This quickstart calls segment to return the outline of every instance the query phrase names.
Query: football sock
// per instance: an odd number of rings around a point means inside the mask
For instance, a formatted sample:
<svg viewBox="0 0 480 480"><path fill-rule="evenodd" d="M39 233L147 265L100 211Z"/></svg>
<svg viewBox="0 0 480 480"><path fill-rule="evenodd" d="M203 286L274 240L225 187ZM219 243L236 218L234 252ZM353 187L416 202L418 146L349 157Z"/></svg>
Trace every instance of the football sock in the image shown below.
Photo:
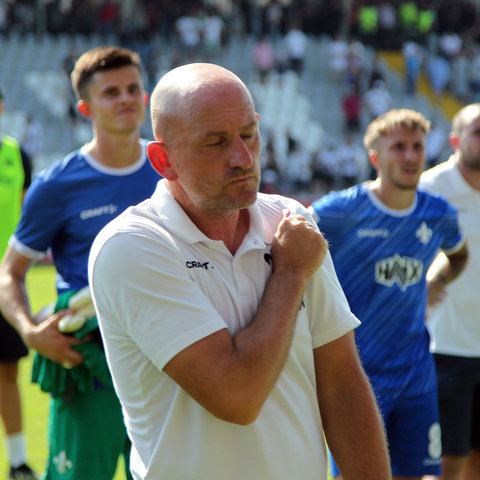
<svg viewBox="0 0 480 480"><path fill-rule="evenodd" d="M10 465L10 466L15 468L25 463L26 463L26 453L25 438L23 432L19 432L14 434L6 436L6 441L7 453Z"/></svg>

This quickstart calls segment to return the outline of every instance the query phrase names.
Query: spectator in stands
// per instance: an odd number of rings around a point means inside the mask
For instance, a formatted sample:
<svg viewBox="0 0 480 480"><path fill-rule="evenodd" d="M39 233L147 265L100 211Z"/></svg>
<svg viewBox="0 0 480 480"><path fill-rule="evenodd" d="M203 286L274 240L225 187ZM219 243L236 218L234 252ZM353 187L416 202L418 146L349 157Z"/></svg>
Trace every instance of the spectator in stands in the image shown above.
<svg viewBox="0 0 480 480"><path fill-rule="evenodd" d="M370 69L364 69L368 71L368 79L366 88L369 89L373 86L376 81L381 81L386 82L387 78L386 77L386 69L383 61L378 53L375 53L371 62Z"/></svg>
<svg viewBox="0 0 480 480"><path fill-rule="evenodd" d="M36 156L40 153L42 149L43 137L43 131L41 123L32 115L28 115L26 121L24 133L22 141L23 147L29 156L32 162L33 166L35 166L35 160Z"/></svg>
<svg viewBox="0 0 480 480"><path fill-rule="evenodd" d="M348 64L349 48L348 42L338 33L329 43L327 47L327 65L329 73L333 82L340 82L342 85L345 81Z"/></svg>
<svg viewBox="0 0 480 480"><path fill-rule="evenodd" d="M291 188L292 193L297 194L301 194L309 191L312 183L312 158L310 153L304 148L300 142L292 139L289 143L289 147L287 153L286 163L287 167L287 175Z"/></svg>
<svg viewBox="0 0 480 480"><path fill-rule="evenodd" d="M93 137L88 143L36 176L26 195L20 222L9 242L9 246L0 266L0 306L4 315L18 331L27 345L37 350L33 377L43 390L51 394L47 468L45 478L49 480L60 480L65 478L91 480L113 480L119 457L123 455L127 472L130 448L119 402L112 385L94 315L85 326L88 330L81 329L72 334L64 334L61 321L68 315L66 297L88 285L87 262L91 244L100 229L128 206L144 199L153 192L158 179L146 156L146 142L140 138L140 130L145 118L147 97L143 86L141 60L135 52L117 47L98 47L79 56L71 75L72 86L77 96L79 112L91 121ZM62 311L49 315L39 324L31 311L25 291L25 277L31 266L51 250L57 274L58 307Z"/></svg>
<svg viewBox="0 0 480 480"><path fill-rule="evenodd" d="M338 174L339 155L337 142L333 139L328 139L324 145L314 154L312 160L313 178L315 185L313 189L325 193L337 188L340 184Z"/></svg>
<svg viewBox="0 0 480 480"><path fill-rule="evenodd" d="M284 175L277 159L273 135L268 135L263 156L265 160L262 166L262 171L260 187L260 191L264 193L284 193Z"/></svg>
<svg viewBox="0 0 480 480"><path fill-rule="evenodd" d="M416 95L418 80L421 74L422 60L422 53L419 45L413 41L408 41L403 44L402 49L405 71L405 91L406 95L412 96Z"/></svg>
<svg viewBox="0 0 480 480"><path fill-rule="evenodd" d="M8 3L6 2L0 2L0 37L4 37L7 33L9 26L9 21L8 16L9 10Z"/></svg>
<svg viewBox="0 0 480 480"><path fill-rule="evenodd" d="M428 80L433 91L435 99L434 100L436 104L441 104L443 97L449 86L451 77L452 67L449 61L442 55L437 52L434 52L428 56L425 67Z"/></svg>
<svg viewBox="0 0 480 480"><path fill-rule="evenodd" d="M360 4L358 11L358 32L362 43L375 47L377 46L378 32L378 9L376 5L366 2Z"/></svg>
<svg viewBox="0 0 480 480"><path fill-rule="evenodd" d="M363 99L364 107L369 117L370 122L379 116L387 112L392 106L393 101L392 96L383 80L377 80L370 89L365 92Z"/></svg>
<svg viewBox="0 0 480 480"><path fill-rule="evenodd" d="M264 30L271 41L275 44L281 39L283 33L284 15L284 8L282 3L278 0L268 0L264 8Z"/></svg>
<svg viewBox="0 0 480 480"><path fill-rule="evenodd" d="M266 34L262 34L254 44L252 54L252 61L255 70L261 83L265 82L269 74L274 70L276 65L275 63L276 59L274 46Z"/></svg>
<svg viewBox="0 0 480 480"><path fill-rule="evenodd" d="M356 87L360 93L365 91L364 79L365 67L367 63L366 60L366 49L363 43L353 37L348 44L347 62L346 81L348 84Z"/></svg>
<svg viewBox="0 0 480 480"><path fill-rule="evenodd" d="M198 15L198 9L196 5L191 5L184 14L180 15L175 22L175 28L181 56L183 61L192 61L200 53L202 38L202 23Z"/></svg>
<svg viewBox="0 0 480 480"><path fill-rule="evenodd" d="M289 29L283 39L283 43L286 51L288 68L299 75L301 75L304 69L306 53L307 53L308 41L308 37L302 30L299 22L294 22Z"/></svg>
<svg viewBox="0 0 480 480"><path fill-rule="evenodd" d="M98 20L98 29L99 33L105 36L112 35L115 31L118 24L119 18L119 12L118 3L113 0L104 0L101 5L99 9Z"/></svg>
<svg viewBox="0 0 480 480"><path fill-rule="evenodd" d="M12 479L37 480L37 476L27 463L27 456L25 438L23 430L21 393L18 381L19 360L28 355L28 350L18 333L6 320L0 310L0 414L4 427L6 452L10 467L8 478ZM32 172L32 166L30 157L20 146L17 140L0 132L0 261L7 248L9 237L13 232L19 220L23 198L31 182ZM5 92L0 85L0 119L5 109ZM10 297L8 301L13 301L14 297Z"/></svg>
<svg viewBox="0 0 480 480"><path fill-rule="evenodd" d="M428 46L431 37L434 33L437 26L437 16L436 11L434 8L435 2L431 2L430 0L424 0L420 2L418 12L418 42L422 45Z"/></svg>
<svg viewBox="0 0 480 480"><path fill-rule="evenodd" d="M378 47L387 50L394 49L399 45L398 32L398 20L396 7L391 1L381 1L378 5Z"/></svg>
<svg viewBox="0 0 480 480"><path fill-rule="evenodd" d="M460 102L468 102L470 93L469 88L470 65L471 61L466 48L462 48L455 57L452 62L451 78L449 86L449 90Z"/></svg>
<svg viewBox="0 0 480 480"><path fill-rule="evenodd" d="M403 0L399 2L398 9L399 22L400 30L402 38L402 43L409 40L416 40L418 35L418 6L416 2L412 0Z"/></svg>
<svg viewBox="0 0 480 480"><path fill-rule="evenodd" d="M345 125L345 133L355 134L360 132L361 126L361 117L363 102L360 94L355 86L349 85L347 87L347 91L343 96L341 100L341 107L343 112Z"/></svg>
<svg viewBox="0 0 480 480"><path fill-rule="evenodd" d="M368 179L370 172L368 158L362 146L355 142L354 136L348 133L344 137L343 143L339 145L337 150L338 160L338 166L337 168L339 180L339 188L348 188L356 184Z"/></svg>
<svg viewBox="0 0 480 480"><path fill-rule="evenodd" d="M225 27L225 23L217 8L213 5L206 5L205 10L205 14L201 20L202 24L202 37L203 51L206 61L212 61L220 54L222 47ZM153 90L154 85L152 87Z"/></svg>
<svg viewBox="0 0 480 480"><path fill-rule="evenodd" d="M470 64L469 79L470 101L473 103L480 102L480 45L474 45L472 47Z"/></svg>
<svg viewBox="0 0 480 480"><path fill-rule="evenodd" d="M440 34L438 41L438 54L442 56L452 65L455 59L462 49L463 45L462 39L458 33L452 31L448 31Z"/></svg>

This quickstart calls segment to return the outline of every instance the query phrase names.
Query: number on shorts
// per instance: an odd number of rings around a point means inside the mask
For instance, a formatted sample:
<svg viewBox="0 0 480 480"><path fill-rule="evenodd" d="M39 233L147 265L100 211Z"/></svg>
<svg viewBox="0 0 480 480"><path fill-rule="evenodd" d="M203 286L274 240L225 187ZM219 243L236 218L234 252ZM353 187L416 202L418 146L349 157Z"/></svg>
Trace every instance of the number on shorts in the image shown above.
<svg viewBox="0 0 480 480"><path fill-rule="evenodd" d="M429 440L428 451L431 458L437 459L441 457L442 452L441 443L441 431L439 423L433 423L430 428L428 434Z"/></svg>

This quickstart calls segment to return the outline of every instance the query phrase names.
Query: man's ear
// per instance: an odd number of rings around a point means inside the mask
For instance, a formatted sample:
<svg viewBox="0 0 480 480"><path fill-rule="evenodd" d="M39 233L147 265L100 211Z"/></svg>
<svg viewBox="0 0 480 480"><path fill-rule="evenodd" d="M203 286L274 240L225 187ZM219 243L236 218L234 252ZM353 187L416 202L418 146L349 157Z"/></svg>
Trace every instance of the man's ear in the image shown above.
<svg viewBox="0 0 480 480"><path fill-rule="evenodd" d="M369 149L368 152L368 157L371 164L376 170L377 168L378 162L378 158L377 151L374 149Z"/></svg>
<svg viewBox="0 0 480 480"><path fill-rule="evenodd" d="M449 143L453 150L455 150L458 148L459 144L459 139L457 135L455 133L451 132L450 131L449 138Z"/></svg>
<svg viewBox="0 0 480 480"><path fill-rule="evenodd" d="M90 109L88 104L89 103L82 99L77 102L77 108L81 115L82 115L87 118L91 117L90 116Z"/></svg>
<svg viewBox="0 0 480 480"><path fill-rule="evenodd" d="M168 155L165 151L163 143L155 141L147 143L147 155L152 166L161 176L169 180L174 180L178 177L175 172L168 159Z"/></svg>

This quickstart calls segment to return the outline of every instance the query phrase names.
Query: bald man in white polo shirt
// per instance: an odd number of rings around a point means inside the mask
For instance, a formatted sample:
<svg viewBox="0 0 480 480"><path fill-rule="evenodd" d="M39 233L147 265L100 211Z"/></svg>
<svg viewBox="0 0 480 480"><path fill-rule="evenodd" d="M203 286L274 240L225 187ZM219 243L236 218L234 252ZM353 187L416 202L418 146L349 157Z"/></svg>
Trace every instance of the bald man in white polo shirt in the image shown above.
<svg viewBox="0 0 480 480"><path fill-rule="evenodd" d="M133 445L131 464L134 479L217 480L327 480L324 434L347 478L356 480L391 479L385 439L375 399L358 358L352 332L360 321L351 313L333 269L326 242L304 207L296 201L275 195L259 194L261 144L258 119L250 92L237 76L220 66L200 63L181 66L169 72L159 81L152 96L152 121L156 141L149 144L148 155L153 166L163 177L151 199L126 211L99 234L90 254L89 274L108 361Z"/></svg>

